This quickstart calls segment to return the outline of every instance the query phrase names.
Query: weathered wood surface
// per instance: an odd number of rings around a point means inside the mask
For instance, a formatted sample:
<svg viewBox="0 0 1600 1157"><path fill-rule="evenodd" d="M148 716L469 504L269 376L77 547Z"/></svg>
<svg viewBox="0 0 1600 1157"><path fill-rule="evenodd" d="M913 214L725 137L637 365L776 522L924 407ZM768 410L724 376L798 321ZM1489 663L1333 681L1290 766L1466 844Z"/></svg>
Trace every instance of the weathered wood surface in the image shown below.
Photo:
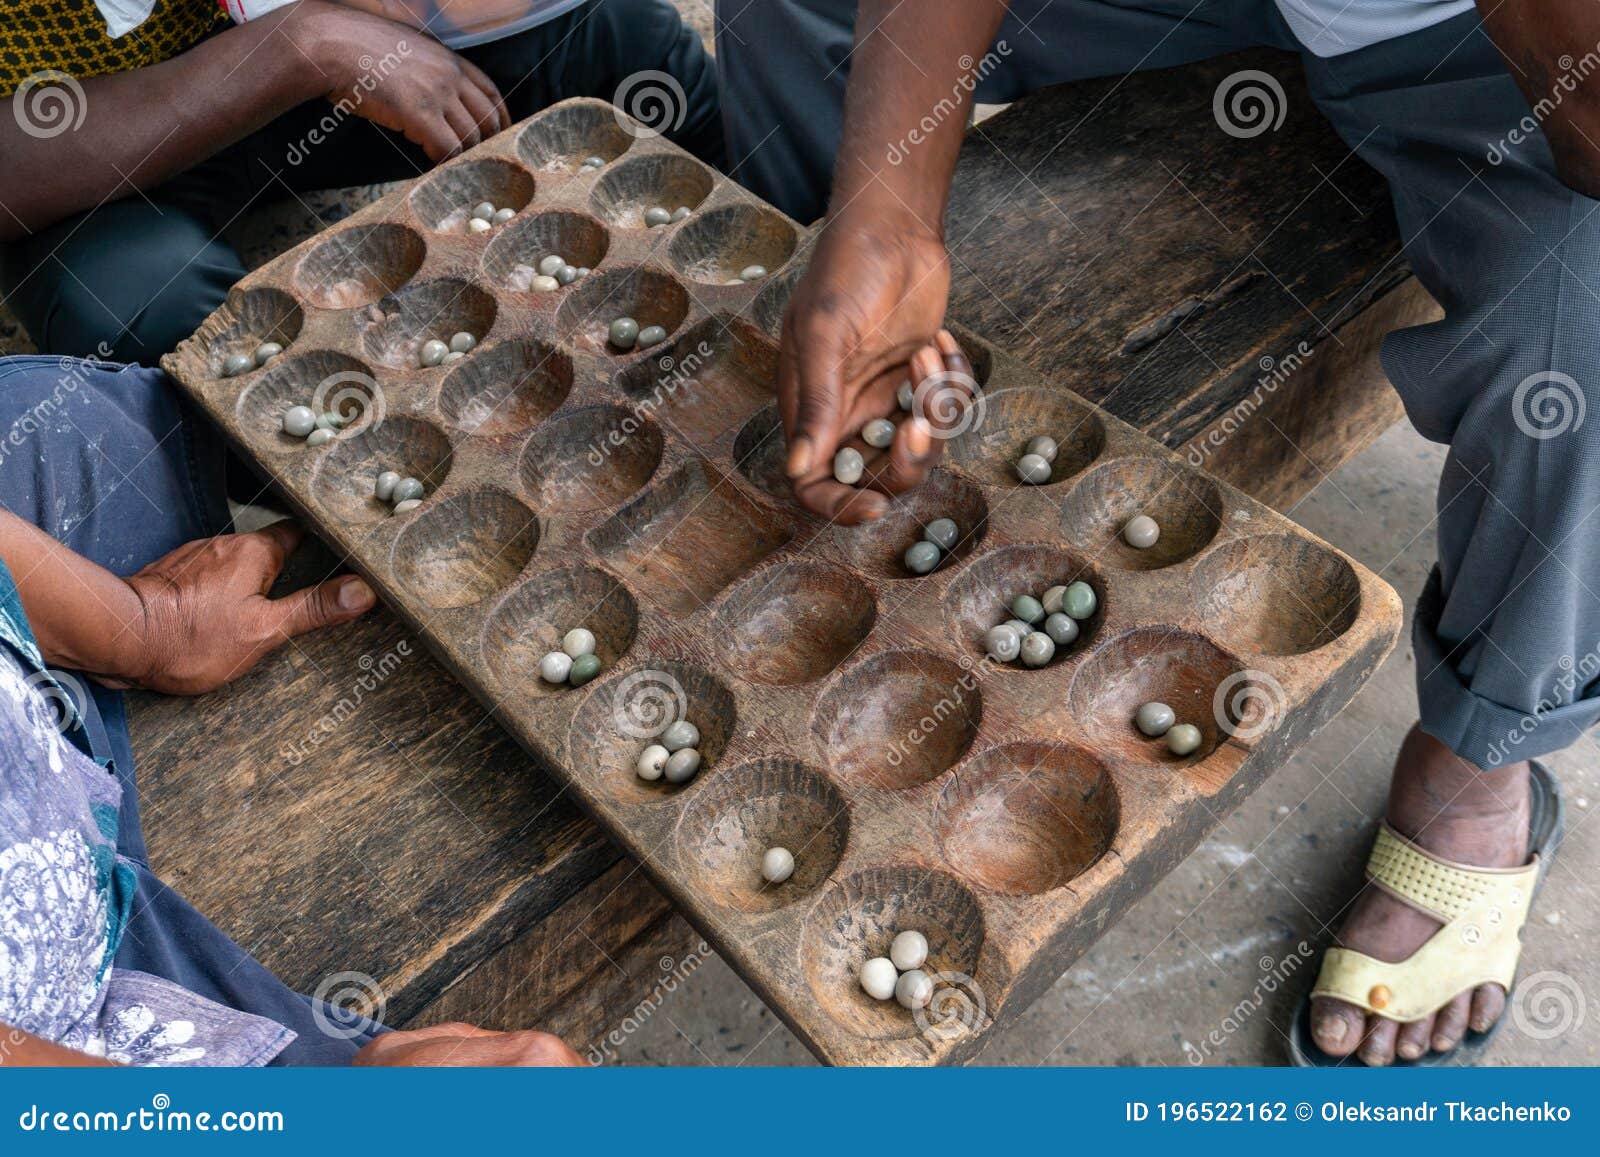
<svg viewBox="0 0 1600 1157"><path fill-rule="evenodd" d="M699 938L386 610L345 633L299 641L231 690L196 702L138 697L134 728L156 869L292 984L310 990L324 975L357 968L380 979L395 1023L461 1018L495 1025L538 1024L563 1032L582 1051L600 1043L660 979L650 957L686 958ZM1178 449L1226 420L1255 391L1247 367L1294 349L1295 326L1319 343L1294 380L1319 386L1287 404L1291 391L1276 389L1259 411L1273 420L1232 427L1218 452L1206 455L1207 468L1280 506L1389 422L1397 412L1391 390L1374 374L1376 340L1397 318L1424 318L1433 307L1393 256L1395 244L1380 182L1337 143L1298 96L1280 135L1299 157L1269 156L1260 143L1154 133L1178 99L1209 102L1214 66L1128 80L1128 96L1149 111L1145 130L1119 162L1085 183L1083 130L1026 180L996 157L990 140L1023 148L1066 132L1059 122L1030 131L1021 115L1033 107L1071 103L1071 92L1041 94L985 124L973 135L957 178L956 204L978 204L990 189L1005 205L966 237L952 230L957 259L955 314ZM1119 188L1135 164L1165 178L1159 158L1193 190L1198 166L1206 188L1229 212L1227 228L1265 234L1284 192L1317 165L1366 211L1350 209L1314 240L1345 254L1345 280L1324 280L1319 314L1344 344L1329 342L1316 321L1281 310L1276 326L1229 328L1234 343L1223 350L1217 312L1197 314L1143 353L1163 369L1156 386L1173 394L1170 404L1150 403L1148 390L1129 390L1143 409L1123 408L1121 339L1185 296L1208 293L1231 267L1214 236L1208 249L1192 239L1209 231L1230 236L1176 182L1156 199L1161 236L1101 227L1106 243L1134 246L1105 254L1106 267L1139 262L1156 278L1182 265L1184 277L1163 280L1165 297L1134 284L1126 305L1085 269L1037 242L1042 221L1051 235L1074 231L1049 204L1027 204L1041 190L1097 220L1101 200L1128 201ZM412 653L399 670L295 766L279 750L286 739L313 735L361 675L360 656L378 661L408 639ZM1109 309L1118 324L1094 329L1100 345L1073 339L1084 317ZM1339 290L1372 282L1375 289L1338 312L1327 307ZM1105 137L1116 131L1109 117L1137 116L1114 94L1097 129ZM1293 95L1299 80L1279 62L1268 62ZM300 580L319 574L327 558L301 563ZM1344 200L1325 186L1308 204ZM1262 300L1261 284L1250 284L1244 300ZM1103 384L1074 366L1099 367Z"/></svg>

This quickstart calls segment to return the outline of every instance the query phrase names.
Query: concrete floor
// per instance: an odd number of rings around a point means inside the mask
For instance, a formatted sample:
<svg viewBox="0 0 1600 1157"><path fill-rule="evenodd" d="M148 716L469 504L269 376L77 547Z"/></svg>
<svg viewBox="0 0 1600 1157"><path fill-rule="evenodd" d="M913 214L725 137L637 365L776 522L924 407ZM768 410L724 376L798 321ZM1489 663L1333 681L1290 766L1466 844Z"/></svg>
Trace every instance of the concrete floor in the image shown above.
<svg viewBox="0 0 1600 1157"><path fill-rule="evenodd" d="M1415 716L1414 655L1405 639L1348 707L1018 1019L995 1033L980 1063L1003 1065L1284 1064L1284 1028L1317 963L1315 955L1295 962L1301 940L1318 948L1360 878L1374 816L1380 813L1393 752ZM1511 1018L1490 1055L1490 1063L1588 1065L1600 1062L1600 1003L1600 985L1591 952L1600 918L1592 879L1600 854L1600 832L1590 820L1600 754L1592 737L1552 760L1568 795L1569 831L1525 935L1526 949ZM1305 526L1363 561L1411 600L1432 564L1433 495L1444 452L1400 425L1328 479L1291 514ZM727 966L715 958L698 968L618 1051L622 1063L640 1065L813 1065L811 1055Z"/></svg>

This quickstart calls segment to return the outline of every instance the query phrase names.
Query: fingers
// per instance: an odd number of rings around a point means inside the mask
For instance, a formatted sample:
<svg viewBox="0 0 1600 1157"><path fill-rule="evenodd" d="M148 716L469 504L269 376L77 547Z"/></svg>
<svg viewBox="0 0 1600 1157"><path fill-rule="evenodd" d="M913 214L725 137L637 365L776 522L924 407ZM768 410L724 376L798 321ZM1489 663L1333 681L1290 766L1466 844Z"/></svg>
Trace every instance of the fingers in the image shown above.
<svg viewBox="0 0 1600 1157"><path fill-rule="evenodd" d="M271 637L287 638L352 620L371 608L375 602L375 594L365 581L355 576L341 576L276 600L265 602L268 632Z"/></svg>
<svg viewBox="0 0 1600 1157"><path fill-rule="evenodd" d="M830 462L839 444L843 402L842 360L843 352L833 326L826 322L801 322L792 327L786 319L786 329L797 328L798 332L786 333L784 346L789 354L780 370L780 387L793 413L792 421L786 419L789 447L787 474L796 480Z"/></svg>
<svg viewBox="0 0 1600 1157"><path fill-rule="evenodd" d="M499 122L499 111L492 100L477 86L470 84L463 84L459 95L462 104L472 119L481 139L486 139L496 133Z"/></svg>
<svg viewBox="0 0 1600 1157"><path fill-rule="evenodd" d="M795 482L796 495L803 505L825 519L844 525L855 525L881 518L887 508L888 500L880 493L839 483L828 473Z"/></svg>
<svg viewBox="0 0 1600 1157"><path fill-rule="evenodd" d="M290 520L280 520L256 531L232 537L231 544L238 557L255 570L257 593L264 595L269 591L288 558L297 548L303 536L302 527ZM227 545L228 540L216 540Z"/></svg>
<svg viewBox="0 0 1600 1157"><path fill-rule="evenodd" d="M477 119L462 100L449 100L444 105L443 116L451 131L457 140L456 151L463 151L476 145L483 139L481 130Z"/></svg>
<svg viewBox="0 0 1600 1157"><path fill-rule="evenodd" d="M472 86L487 102L490 112L490 118L484 122L487 136L510 127L512 119L502 96L494 82L479 68L469 60L458 55L457 59L463 73ZM467 100L468 108L473 107L473 100ZM492 129L487 128L492 123Z"/></svg>

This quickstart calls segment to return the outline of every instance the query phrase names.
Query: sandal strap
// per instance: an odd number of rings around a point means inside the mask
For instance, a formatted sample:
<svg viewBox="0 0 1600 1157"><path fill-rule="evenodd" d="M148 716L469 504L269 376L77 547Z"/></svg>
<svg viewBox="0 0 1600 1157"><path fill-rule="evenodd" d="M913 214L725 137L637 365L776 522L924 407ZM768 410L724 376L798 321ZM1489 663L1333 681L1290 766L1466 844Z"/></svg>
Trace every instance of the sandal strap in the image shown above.
<svg viewBox="0 0 1600 1157"><path fill-rule="evenodd" d="M1454 862L1432 854L1399 834L1385 822L1380 827L1366 867L1366 877L1419 910L1431 915L1443 923L1448 923L1484 906L1487 898L1508 878L1526 875L1531 865L1509 869L1481 868Z"/></svg>

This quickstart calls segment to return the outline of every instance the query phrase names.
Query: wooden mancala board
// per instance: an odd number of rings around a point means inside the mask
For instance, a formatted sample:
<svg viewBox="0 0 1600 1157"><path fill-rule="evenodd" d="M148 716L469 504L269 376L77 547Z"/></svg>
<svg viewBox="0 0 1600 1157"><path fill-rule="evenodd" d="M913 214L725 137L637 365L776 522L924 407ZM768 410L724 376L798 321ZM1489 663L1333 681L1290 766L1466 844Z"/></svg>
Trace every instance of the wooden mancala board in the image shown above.
<svg viewBox="0 0 1600 1157"><path fill-rule="evenodd" d="M1394 643L1402 614L1394 591L1354 560L965 332L983 397L931 480L866 528L834 527L806 514L789 495L775 405L776 329L807 236L795 223L599 101L575 100L548 109L355 214L247 277L165 365L324 538L338 547L540 763L562 779L820 1058L833 1063L941 1064L974 1056L999 1022L1019 1012L1359 688ZM1085 579L1100 597L1078 640L1039 670L986 661L981 640L1012 596ZM906 928L928 936L936 1000L919 1014L864 994L857 969ZM641 781L633 768L666 709L698 725L705 767L686 785ZM593 630L604 673L581 689L541 683L537 663L575 625ZM362 415L332 442L315 448L279 432L285 407L342 398ZM1202 730L1201 749L1182 759L1132 726L1136 706L1154 698ZM915 578L901 560L928 520L954 517L964 537L933 575ZM554 251L594 272L554 293L513 289L516 270ZM1027 439L1042 432L1061 442L1050 484L1021 486L1012 467ZM670 330L668 343L622 356L607 350L607 324L622 314ZM426 500L401 516L371 495L383 468L424 480ZM419 344L467 330L480 344L454 365L419 369ZM265 367L225 379L222 360L272 338L288 348ZM1153 514L1163 531L1153 549L1132 550L1117 533L1135 512ZM799 866L785 884L764 885L759 862L773 844L792 849ZM467 233L465 216L481 200L518 213L486 234ZM694 209L682 223L646 230L642 212L653 205ZM751 263L773 271L765 283L724 285Z"/></svg>

